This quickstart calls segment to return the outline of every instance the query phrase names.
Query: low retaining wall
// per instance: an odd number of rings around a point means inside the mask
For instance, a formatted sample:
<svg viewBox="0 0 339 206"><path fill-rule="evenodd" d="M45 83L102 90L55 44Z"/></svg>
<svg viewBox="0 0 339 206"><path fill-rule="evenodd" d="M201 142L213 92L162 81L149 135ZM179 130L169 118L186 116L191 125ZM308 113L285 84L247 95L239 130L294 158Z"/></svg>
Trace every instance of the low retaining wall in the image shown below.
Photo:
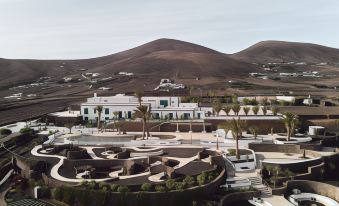
<svg viewBox="0 0 339 206"><path fill-rule="evenodd" d="M287 184L287 192L291 192L294 189L298 189L302 191L302 192L313 193L321 195L326 196L339 202L339 188L335 186L330 185L325 183L312 181L304 180L295 180L293 181L289 181Z"/></svg>
<svg viewBox="0 0 339 206"><path fill-rule="evenodd" d="M95 190L87 190L74 188L70 188L69 192L73 193L77 197L75 201L79 201L83 205L93 206L100 205L110 205L133 206L137 205L140 206L159 206L188 205L192 204L192 200L202 200L209 197L213 196L215 192L219 187L220 185L225 183L226 177L226 171L222 170L218 177L209 183L204 185L190 188L180 191L158 192L129 192L125 193L111 192L106 192Z"/></svg>
<svg viewBox="0 0 339 206"><path fill-rule="evenodd" d="M260 191L250 191L246 192L236 192L225 195L221 200L219 204L219 206L230 206L231 204L232 203L236 201L246 200L250 200L254 198L252 197L258 197L262 194L261 193Z"/></svg>

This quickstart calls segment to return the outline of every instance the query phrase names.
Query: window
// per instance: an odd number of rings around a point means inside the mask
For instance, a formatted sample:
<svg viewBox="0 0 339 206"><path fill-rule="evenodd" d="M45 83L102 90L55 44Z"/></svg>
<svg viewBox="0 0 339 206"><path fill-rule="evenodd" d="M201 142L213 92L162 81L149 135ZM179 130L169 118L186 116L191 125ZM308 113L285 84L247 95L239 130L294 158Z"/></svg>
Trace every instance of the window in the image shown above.
<svg viewBox="0 0 339 206"><path fill-rule="evenodd" d="M105 120L109 120L109 117L105 117Z"/></svg>
<svg viewBox="0 0 339 206"><path fill-rule="evenodd" d="M84 117L84 120L87 121L88 121L88 117Z"/></svg>
<svg viewBox="0 0 339 206"><path fill-rule="evenodd" d="M84 108L84 114L88 114L88 108Z"/></svg>
<svg viewBox="0 0 339 206"><path fill-rule="evenodd" d="M94 114L96 114L96 109L94 108L93 112L94 110Z"/></svg>
<svg viewBox="0 0 339 206"><path fill-rule="evenodd" d="M173 113L169 113L169 119L173 119Z"/></svg>
<svg viewBox="0 0 339 206"><path fill-rule="evenodd" d="M164 107L167 107L168 105L168 100L160 100L160 105Z"/></svg>
<svg viewBox="0 0 339 206"><path fill-rule="evenodd" d="M184 113L184 119L190 119L190 113Z"/></svg>
<svg viewBox="0 0 339 206"><path fill-rule="evenodd" d="M105 114L109 114L109 108L105 108Z"/></svg>
<svg viewBox="0 0 339 206"><path fill-rule="evenodd" d="M128 119L132 118L132 112L130 111L128 111L128 118L127 116Z"/></svg>
<svg viewBox="0 0 339 206"><path fill-rule="evenodd" d="M118 114L120 120L122 117L122 111L119 111L119 116Z"/></svg>

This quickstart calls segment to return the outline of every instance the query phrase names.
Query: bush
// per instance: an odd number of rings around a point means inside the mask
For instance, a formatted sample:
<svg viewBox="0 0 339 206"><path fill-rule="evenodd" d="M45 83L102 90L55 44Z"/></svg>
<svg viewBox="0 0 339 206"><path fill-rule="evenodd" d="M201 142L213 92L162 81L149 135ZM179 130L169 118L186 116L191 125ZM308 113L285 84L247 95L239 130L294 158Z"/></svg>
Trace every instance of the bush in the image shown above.
<svg viewBox="0 0 339 206"><path fill-rule="evenodd" d="M75 201L75 197L73 189L69 187L65 187L67 188L64 188L63 195L63 199L62 197L63 202L64 202L70 205L74 205Z"/></svg>
<svg viewBox="0 0 339 206"><path fill-rule="evenodd" d="M210 182L214 180L218 175L216 172L210 172L208 175L208 181Z"/></svg>
<svg viewBox="0 0 339 206"><path fill-rule="evenodd" d="M188 175L184 178L183 183L190 187L192 187L195 183L195 179L191 176Z"/></svg>
<svg viewBox="0 0 339 206"><path fill-rule="evenodd" d="M61 201L63 197L63 187L59 187L55 188L55 189L53 193L55 199Z"/></svg>
<svg viewBox="0 0 339 206"><path fill-rule="evenodd" d="M128 187L126 186L121 185L121 186L118 187L117 192L122 193L126 193L130 191Z"/></svg>
<svg viewBox="0 0 339 206"><path fill-rule="evenodd" d="M181 191L185 189L185 184L181 182L176 182L175 185L175 190L177 190Z"/></svg>
<svg viewBox="0 0 339 206"><path fill-rule="evenodd" d="M173 190L175 188L175 184L176 184L175 180L171 179L170 179L166 181L166 186L169 190Z"/></svg>
<svg viewBox="0 0 339 206"><path fill-rule="evenodd" d="M141 189L143 191L150 191L151 189L151 184L147 183L143 183L145 184L142 184Z"/></svg>
<svg viewBox="0 0 339 206"><path fill-rule="evenodd" d="M81 186L87 186L88 185L88 181L84 180L83 179L80 183Z"/></svg>
<svg viewBox="0 0 339 206"><path fill-rule="evenodd" d="M166 188L164 186L160 185L156 185L155 188L156 191L159 192L165 192L166 190Z"/></svg>
<svg viewBox="0 0 339 206"><path fill-rule="evenodd" d="M206 183L207 177L207 172L203 172L197 176L197 181L199 185L204 185Z"/></svg>
<svg viewBox="0 0 339 206"><path fill-rule="evenodd" d="M119 185L115 184L112 184L110 187L112 192L117 192Z"/></svg>
<svg viewBox="0 0 339 206"><path fill-rule="evenodd" d="M96 189L97 187L97 183L93 180L89 182L87 186L89 189Z"/></svg>
<svg viewBox="0 0 339 206"><path fill-rule="evenodd" d="M21 129L20 130L21 135L22 134L26 134L34 132L33 131L33 129L26 127Z"/></svg>
<svg viewBox="0 0 339 206"><path fill-rule="evenodd" d="M103 182L100 182L99 184L99 188L103 191L108 191L108 190L110 187L107 183Z"/></svg>
<svg viewBox="0 0 339 206"><path fill-rule="evenodd" d="M1 128L0 131L0 135L6 136L12 133L13 132L9 129L5 128Z"/></svg>

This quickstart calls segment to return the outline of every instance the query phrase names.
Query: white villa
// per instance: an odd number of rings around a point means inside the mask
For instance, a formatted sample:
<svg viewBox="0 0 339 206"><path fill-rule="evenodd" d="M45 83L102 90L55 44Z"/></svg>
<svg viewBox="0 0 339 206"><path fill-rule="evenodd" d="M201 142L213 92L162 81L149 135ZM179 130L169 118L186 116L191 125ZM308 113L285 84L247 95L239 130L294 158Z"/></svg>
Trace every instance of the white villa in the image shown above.
<svg viewBox="0 0 339 206"><path fill-rule="evenodd" d="M101 117L101 121L107 120L115 118L113 112L118 112L120 118L131 119L132 115L136 109L139 105L138 99L134 96L127 96L123 94L118 94L114 96L104 97L98 97L95 92L94 97L88 98L86 102L81 104L81 112L84 120L89 120L96 121L98 116L96 112L96 107L100 105L104 108ZM204 108L200 108L197 103L181 103L181 97L161 96L163 97L142 97L142 101L141 104L150 106L152 115L156 119L166 119L164 118L173 119L193 119L191 118L199 119L204 118L207 112Z"/></svg>

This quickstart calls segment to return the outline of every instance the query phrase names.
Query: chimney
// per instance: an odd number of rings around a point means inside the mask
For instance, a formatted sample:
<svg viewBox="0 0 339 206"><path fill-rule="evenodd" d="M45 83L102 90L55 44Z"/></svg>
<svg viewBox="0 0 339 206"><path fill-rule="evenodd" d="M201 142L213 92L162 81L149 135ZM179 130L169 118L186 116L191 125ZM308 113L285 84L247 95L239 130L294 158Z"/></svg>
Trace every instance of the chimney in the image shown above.
<svg viewBox="0 0 339 206"><path fill-rule="evenodd" d="M94 97L97 97L97 93L94 93Z"/></svg>

